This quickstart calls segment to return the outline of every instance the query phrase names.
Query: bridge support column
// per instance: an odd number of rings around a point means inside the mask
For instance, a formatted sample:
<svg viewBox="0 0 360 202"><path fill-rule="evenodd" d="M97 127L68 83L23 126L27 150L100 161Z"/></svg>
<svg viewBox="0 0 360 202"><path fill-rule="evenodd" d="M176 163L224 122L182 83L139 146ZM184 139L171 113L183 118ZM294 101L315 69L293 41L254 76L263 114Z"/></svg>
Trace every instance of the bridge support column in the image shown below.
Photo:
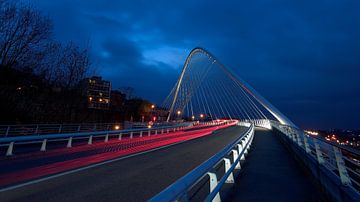
<svg viewBox="0 0 360 202"><path fill-rule="evenodd" d="M40 151L46 151L46 149L47 139L44 139L41 146Z"/></svg>
<svg viewBox="0 0 360 202"><path fill-rule="evenodd" d="M14 142L11 142L8 147L6 154L6 156L10 156L14 154L13 153Z"/></svg>
<svg viewBox="0 0 360 202"><path fill-rule="evenodd" d="M72 147L72 138L71 136L68 140L67 147L68 148Z"/></svg>
<svg viewBox="0 0 360 202"><path fill-rule="evenodd" d="M340 179L343 185L347 185L345 186L351 185L351 181L346 168L345 163L343 159L341 151L336 147L334 145L333 148L337 165L338 171L339 171Z"/></svg>
<svg viewBox="0 0 360 202"><path fill-rule="evenodd" d="M217 173L209 172L207 173L210 179L210 192L212 192L215 188L217 186L218 182L216 174ZM221 202L220 194L218 193L217 193L213 200L213 202Z"/></svg>
<svg viewBox="0 0 360 202"><path fill-rule="evenodd" d="M91 145L92 144L93 136L91 135L89 136L88 145Z"/></svg>

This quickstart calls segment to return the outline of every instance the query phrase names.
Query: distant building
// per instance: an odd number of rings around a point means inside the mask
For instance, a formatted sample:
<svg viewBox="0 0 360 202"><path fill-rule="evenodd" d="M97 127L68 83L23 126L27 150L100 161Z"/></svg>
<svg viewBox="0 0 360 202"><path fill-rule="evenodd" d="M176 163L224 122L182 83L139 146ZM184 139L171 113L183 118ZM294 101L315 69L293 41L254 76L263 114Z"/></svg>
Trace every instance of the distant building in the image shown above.
<svg viewBox="0 0 360 202"><path fill-rule="evenodd" d="M111 96L110 109L116 111L122 111L124 107L126 99L126 95L120 91L114 90L112 91L111 92Z"/></svg>
<svg viewBox="0 0 360 202"><path fill-rule="evenodd" d="M101 109L109 109L110 103L111 82L109 81L102 80L102 77L94 76L85 80L86 88L86 94L88 101L88 108Z"/></svg>

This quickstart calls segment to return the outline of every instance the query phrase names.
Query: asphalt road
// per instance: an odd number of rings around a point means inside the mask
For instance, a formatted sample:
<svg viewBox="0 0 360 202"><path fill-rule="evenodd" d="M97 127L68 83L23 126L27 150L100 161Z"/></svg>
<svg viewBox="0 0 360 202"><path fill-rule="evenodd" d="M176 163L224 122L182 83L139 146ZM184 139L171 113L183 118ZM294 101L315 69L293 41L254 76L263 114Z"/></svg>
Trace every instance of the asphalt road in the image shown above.
<svg viewBox="0 0 360 202"><path fill-rule="evenodd" d="M211 135L199 138L155 151L131 157L114 162L105 165L99 166L34 184L29 185L12 190L0 193L0 197L1 201L100 201L144 201L162 190L182 176L199 165L238 137L244 132L245 128L236 126L218 131Z"/></svg>
<svg viewBox="0 0 360 202"><path fill-rule="evenodd" d="M228 196L228 201L247 201L251 202L278 201L291 201L295 202L312 201L322 201L326 200L320 190L312 181L310 176L306 171L295 159L284 146L275 133L261 129L257 129L254 136L253 145L239 176L238 177L238 182L233 189L235 190L232 195Z"/></svg>

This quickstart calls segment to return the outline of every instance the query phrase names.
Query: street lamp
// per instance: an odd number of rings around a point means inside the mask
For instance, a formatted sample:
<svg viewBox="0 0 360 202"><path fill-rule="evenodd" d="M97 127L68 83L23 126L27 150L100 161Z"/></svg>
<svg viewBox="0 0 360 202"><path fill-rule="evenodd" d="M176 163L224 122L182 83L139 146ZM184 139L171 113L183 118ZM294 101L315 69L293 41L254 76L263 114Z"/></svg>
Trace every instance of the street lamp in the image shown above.
<svg viewBox="0 0 360 202"><path fill-rule="evenodd" d="M151 108L154 109L155 107L154 103L153 105L152 103Z"/></svg>
<svg viewBox="0 0 360 202"><path fill-rule="evenodd" d="M193 121L195 118L195 116L193 114L191 118L192 118Z"/></svg>
<svg viewBox="0 0 360 202"><path fill-rule="evenodd" d="M200 115L201 120L204 116L203 114L200 114Z"/></svg>

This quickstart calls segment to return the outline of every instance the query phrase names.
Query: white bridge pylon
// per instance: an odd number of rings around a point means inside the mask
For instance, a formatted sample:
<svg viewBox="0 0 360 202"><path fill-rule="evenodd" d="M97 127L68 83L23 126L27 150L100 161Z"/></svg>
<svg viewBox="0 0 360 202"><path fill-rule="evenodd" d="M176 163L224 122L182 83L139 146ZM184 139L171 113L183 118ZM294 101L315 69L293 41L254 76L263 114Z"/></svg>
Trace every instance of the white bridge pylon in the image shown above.
<svg viewBox="0 0 360 202"><path fill-rule="evenodd" d="M283 124L297 127L291 121L259 94L249 85L234 74L231 70L227 68L209 52L202 48L194 48L190 53L186 60L179 78L168 96L163 103L163 107L169 111L167 122L174 119L203 120L229 119L252 120L276 120Z"/></svg>

